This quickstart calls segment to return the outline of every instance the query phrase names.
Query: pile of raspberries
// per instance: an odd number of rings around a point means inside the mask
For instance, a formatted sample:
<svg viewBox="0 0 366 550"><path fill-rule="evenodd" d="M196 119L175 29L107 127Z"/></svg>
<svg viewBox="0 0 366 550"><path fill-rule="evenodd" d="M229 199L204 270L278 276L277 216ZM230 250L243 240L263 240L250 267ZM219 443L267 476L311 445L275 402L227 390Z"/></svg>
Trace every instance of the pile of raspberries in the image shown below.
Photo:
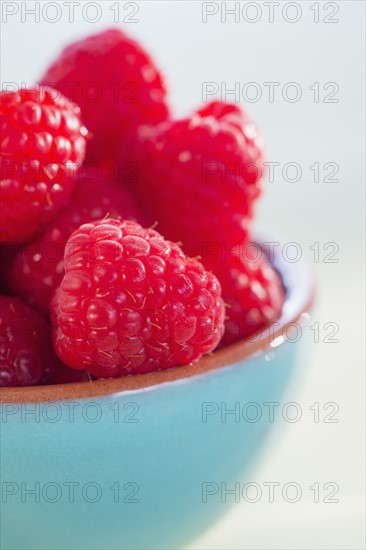
<svg viewBox="0 0 366 550"><path fill-rule="evenodd" d="M285 293L279 276L252 240L253 209L259 194L263 161L259 136L254 125L237 105L212 100L181 120L171 117L163 77L142 47L118 29L111 29L69 45L46 71L39 84L31 88L0 92L1 155L0 298L0 386L17 386L71 382L152 372L194 362L217 348L233 344L256 333L280 317Z"/></svg>

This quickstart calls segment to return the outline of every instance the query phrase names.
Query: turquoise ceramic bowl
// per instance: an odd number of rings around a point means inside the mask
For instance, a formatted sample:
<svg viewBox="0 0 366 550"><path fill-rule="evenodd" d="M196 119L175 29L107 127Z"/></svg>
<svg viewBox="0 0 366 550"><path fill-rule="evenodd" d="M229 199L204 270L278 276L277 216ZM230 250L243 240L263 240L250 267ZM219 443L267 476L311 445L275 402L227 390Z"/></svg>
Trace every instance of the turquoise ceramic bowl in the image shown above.
<svg viewBox="0 0 366 550"><path fill-rule="evenodd" d="M286 291L286 301L280 322L251 341L245 341L219 351L195 364L149 375L45 387L2 389L1 447L1 547L5 549L178 549L191 541L218 518L237 497L224 492L246 478L250 466L254 464L270 431L277 422L270 422L264 403L279 402L290 377L299 366L303 357L301 342L291 331L307 321L313 294L313 284L307 268L302 261L295 263L285 262L279 254L274 263L282 277Z"/></svg>

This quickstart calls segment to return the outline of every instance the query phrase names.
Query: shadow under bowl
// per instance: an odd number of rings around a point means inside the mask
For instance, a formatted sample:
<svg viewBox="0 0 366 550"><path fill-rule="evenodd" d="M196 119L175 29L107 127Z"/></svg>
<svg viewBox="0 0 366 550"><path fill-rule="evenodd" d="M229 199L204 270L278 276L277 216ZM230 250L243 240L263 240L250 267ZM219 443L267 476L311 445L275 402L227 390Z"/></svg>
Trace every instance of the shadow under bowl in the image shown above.
<svg viewBox="0 0 366 550"><path fill-rule="evenodd" d="M306 263L285 261L280 252L275 254L274 265L280 274L286 291L286 298L281 318L272 326L251 338L220 350L196 363L169 370L117 379L48 386L2 389L0 429L1 457L1 547L9 549L176 549L186 545L225 512L236 496L225 494L225 488L232 489L237 481L243 481L260 454L262 447L274 425L262 411L265 403L279 402L290 378L303 362L302 340L289 336L307 323L314 293L314 283Z"/></svg>

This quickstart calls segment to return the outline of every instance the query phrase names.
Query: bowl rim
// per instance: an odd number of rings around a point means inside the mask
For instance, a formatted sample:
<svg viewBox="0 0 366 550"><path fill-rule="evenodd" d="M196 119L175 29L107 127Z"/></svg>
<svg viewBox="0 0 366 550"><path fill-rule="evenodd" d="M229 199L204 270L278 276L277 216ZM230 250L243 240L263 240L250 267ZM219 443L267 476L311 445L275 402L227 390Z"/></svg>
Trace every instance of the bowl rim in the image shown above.
<svg viewBox="0 0 366 550"><path fill-rule="evenodd" d="M266 354L270 350L282 346L287 342L294 343L298 340L290 341L289 332L300 329L308 322L310 309L313 303L315 295L315 283L313 274L307 262L302 256L296 261L291 261L283 255L283 247L293 243L286 243L282 240L266 240L262 237L254 239L265 255L265 246L274 245L282 247L281 252L273 247L273 255L269 260L279 273L286 291L286 296L281 316L275 323L248 338L214 352L203 357L197 362L151 373L131 375L119 378L105 379L50 385L0 388L0 403L33 403L65 401L110 396L114 394L142 392L159 387L167 383L178 382L207 374L221 368L233 366L240 367L243 361L255 355Z"/></svg>

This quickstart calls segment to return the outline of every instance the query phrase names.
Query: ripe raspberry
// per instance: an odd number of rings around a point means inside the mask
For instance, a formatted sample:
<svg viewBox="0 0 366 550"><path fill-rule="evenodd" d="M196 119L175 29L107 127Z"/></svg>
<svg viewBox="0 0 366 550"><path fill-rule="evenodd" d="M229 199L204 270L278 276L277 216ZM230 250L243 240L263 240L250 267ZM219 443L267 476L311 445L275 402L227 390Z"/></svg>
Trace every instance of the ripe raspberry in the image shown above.
<svg viewBox="0 0 366 550"><path fill-rule="evenodd" d="M74 185L75 174L84 157L86 129L80 124L80 109L52 89L22 89L16 92L0 92L0 123L1 133L0 184L1 192L0 207L1 213L0 242L23 242L31 238L39 231L41 226L48 222L67 201Z"/></svg>
<svg viewBox="0 0 366 550"><path fill-rule="evenodd" d="M205 247L211 243L217 244L225 243L228 249L245 242L248 237L248 225L253 213L253 203L260 193L259 182L262 159L257 132L254 126L237 106L215 101L198 111L190 118L178 121L166 121L155 127L142 126L138 129L136 145L130 151L124 143L121 148L121 157L123 161L128 158L139 164L140 171L138 180L134 186L139 199L150 216L149 223L159 221L159 231L173 241L183 240L183 251L192 256L203 255Z"/></svg>
<svg viewBox="0 0 366 550"><path fill-rule="evenodd" d="M64 274L63 259L65 245L72 232L82 224L100 219L108 215L115 218L134 219L143 223L143 218L133 198L125 188L113 178L107 167L96 167L84 165L77 179L77 184L69 205L49 224L42 235L20 249L11 262L6 274L7 285L14 293L41 311L48 313L51 300L53 293L60 284Z"/></svg>
<svg viewBox="0 0 366 550"><path fill-rule="evenodd" d="M70 238L65 249L65 275L53 304L53 321L55 325L55 349L62 360L75 369L85 369L99 377L115 377L123 375L149 372L192 362L214 349L219 342L223 332L224 310L220 286L216 278L195 260L186 258L179 246L163 239L157 232L151 229L144 229L136 223L130 221L104 220L81 226Z"/></svg>
<svg viewBox="0 0 366 550"><path fill-rule="evenodd" d="M17 298L4 296L0 296L0 386L6 387L15 386L23 386L50 383L57 369L66 369L55 354L52 345L51 328L42 316L23 303Z"/></svg>
<svg viewBox="0 0 366 550"><path fill-rule="evenodd" d="M103 160L114 156L118 142L126 133L129 128L142 123L155 123L164 120L168 114L168 109L165 103L166 92L161 75L150 57L137 42L129 38L120 29L111 29L76 42L64 49L58 60L51 65L42 80L42 84L47 84L59 90L81 107L84 122L94 137L88 148L88 160Z"/></svg>
<svg viewBox="0 0 366 550"><path fill-rule="evenodd" d="M215 254L206 259L206 265L211 267L221 284L224 302L228 306L226 310L227 319L225 323L225 332L220 345L228 345L246 338L273 323L280 317L284 300L284 291L280 277L264 255L263 251L255 243L247 243L246 245L232 251L225 251L223 255Z"/></svg>

